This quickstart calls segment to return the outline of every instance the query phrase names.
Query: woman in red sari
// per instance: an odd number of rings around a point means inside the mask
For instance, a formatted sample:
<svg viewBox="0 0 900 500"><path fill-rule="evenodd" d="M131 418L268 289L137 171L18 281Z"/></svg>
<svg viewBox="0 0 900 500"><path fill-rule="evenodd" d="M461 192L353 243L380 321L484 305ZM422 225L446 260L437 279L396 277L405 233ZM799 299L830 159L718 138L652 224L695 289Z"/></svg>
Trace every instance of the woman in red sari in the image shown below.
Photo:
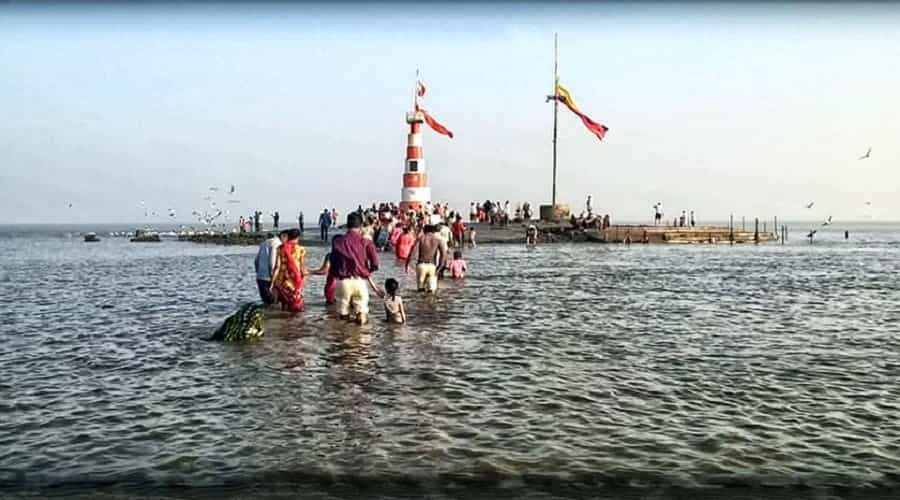
<svg viewBox="0 0 900 500"><path fill-rule="evenodd" d="M309 274L304 265L305 248L299 244L300 232L296 229L291 229L288 233L288 238L278 251L272 283L273 292L278 302L281 303L282 309L297 313L302 312L304 304L303 293L304 277Z"/></svg>

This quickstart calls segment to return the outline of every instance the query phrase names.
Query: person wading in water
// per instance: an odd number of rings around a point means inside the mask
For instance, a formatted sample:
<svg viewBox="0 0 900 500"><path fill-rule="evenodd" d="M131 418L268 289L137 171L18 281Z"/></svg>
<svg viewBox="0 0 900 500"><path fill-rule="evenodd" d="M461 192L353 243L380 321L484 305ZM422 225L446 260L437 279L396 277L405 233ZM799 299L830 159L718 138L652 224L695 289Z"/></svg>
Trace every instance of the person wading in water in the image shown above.
<svg viewBox="0 0 900 500"><path fill-rule="evenodd" d="M418 238L406 262L405 269L408 273L410 263L413 258L417 258L416 271L418 290L433 293L437 292L437 271L446 263L447 247L446 242L436 234L434 225L426 225L423 230L423 234Z"/></svg>
<svg viewBox="0 0 900 500"><path fill-rule="evenodd" d="M351 312L355 313L358 324L364 324L368 322L369 306L369 290L371 274L378 270L379 265L377 251L372 241L363 237L361 232L362 218L355 211L347 215L347 233L333 242L330 260L330 266L337 282L337 299L339 316L343 319L351 319Z"/></svg>
<svg viewBox="0 0 900 500"><path fill-rule="evenodd" d="M288 231L283 231L277 236L272 235L260 244L255 261L255 267L258 289L261 299L266 305L270 305L274 304L276 300L272 292L272 277L275 270L278 252L281 246L287 239L288 235Z"/></svg>

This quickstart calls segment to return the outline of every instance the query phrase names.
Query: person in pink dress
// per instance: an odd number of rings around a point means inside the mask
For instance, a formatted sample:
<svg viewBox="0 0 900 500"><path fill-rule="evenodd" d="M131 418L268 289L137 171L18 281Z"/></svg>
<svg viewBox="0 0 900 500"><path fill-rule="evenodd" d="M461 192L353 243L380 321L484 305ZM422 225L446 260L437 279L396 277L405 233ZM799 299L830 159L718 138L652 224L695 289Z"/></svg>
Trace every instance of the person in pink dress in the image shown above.
<svg viewBox="0 0 900 500"><path fill-rule="evenodd" d="M403 226L399 222L395 223L391 232L389 236L389 243L392 248L396 249L398 241L400 237L403 233Z"/></svg>
<svg viewBox="0 0 900 500"><path fill-rule="evenodd" d="M416 236L410 225L407 225L397 240L395 247L395 253L397 258L404 261L408 259L416 240Z"/></svg>
<svg viewBox="0 0 900 500"><path fill-rule="evenodd" d="M448 265L451 276L454 279L463 279L467 270L467 266L465 261L462 257L462 252L457 249L454 253L453 258Z"/></svg>

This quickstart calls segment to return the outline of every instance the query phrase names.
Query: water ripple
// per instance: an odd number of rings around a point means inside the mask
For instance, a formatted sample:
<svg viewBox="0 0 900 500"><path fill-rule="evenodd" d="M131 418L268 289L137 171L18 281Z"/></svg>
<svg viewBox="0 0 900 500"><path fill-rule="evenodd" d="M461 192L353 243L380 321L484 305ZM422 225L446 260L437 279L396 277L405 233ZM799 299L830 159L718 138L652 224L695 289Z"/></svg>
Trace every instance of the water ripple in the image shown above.
<svg viewBox="0 0 900 500"><path fill-rule="evenodd" d="M22 258L12 250L0 293L7 339L0 347L0 489L36 485L145 485L145 492L175 484L229 488L270 480L272 498L279 496L278 483L328 485L308 493L342 498L344 485L368 482L387 489L435 486L451 491L462 483L471 492L493 491L498 497L524 487L536 498L569 489L602 487L623 497L628 488L791 487L867 487L873 495L900 485L900 401L896 381L900 373L898 245L838 246L695 247L631 246L483 247L467 255L472 272L465 282L447 282L438 297L415 296L413 280L389 257L380 276L401 279L411 322L399 327L376 322L362 329L348 326L326 316L318 277L308 280L308 310L298 318L274 313L262 342L229 346L202 341L238 303L256 298L251 267L253 249L204 247L173 243L150 247L111 241L87 248L75 240L53 240L49 251ZM311 249L311 263L322 258L322 249ZM7 239L0 246L21 245L22 239Z"/></svg>

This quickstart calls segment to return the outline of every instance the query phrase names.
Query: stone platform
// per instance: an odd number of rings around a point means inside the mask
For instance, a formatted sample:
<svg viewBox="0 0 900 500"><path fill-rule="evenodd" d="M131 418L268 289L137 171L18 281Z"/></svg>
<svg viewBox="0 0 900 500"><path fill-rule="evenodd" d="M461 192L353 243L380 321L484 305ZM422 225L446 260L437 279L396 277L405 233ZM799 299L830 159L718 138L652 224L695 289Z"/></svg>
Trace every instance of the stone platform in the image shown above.
<svg viewBox="0 0 900 500"><path fill-rule="evenodd" d="M533 221L539 232L539 243L578 242L611 243L624 243L630 235L631 243L730 243L733 234L728 227L716 226L685 227L640 225L612 225L606 229L588 228L574 228L568 223L549 223ZM476 244L525 244L525 231L528 224L518 222L503 226L484 223L465 224L476 230ZM268 233L203 233L191 235L179 235L179 241L208 244L233 245L258 245L266 239ZM309 247L323 247L330 244L330 235L343 234L343 229L329 232L329 243L320 240L318 230L305 232L301 240L303 245ZM754 231L734 230L733 235L734 243L753 243L755 239ZM759 242L769 242L777 239L773 233L760 231Z"/></svg>

